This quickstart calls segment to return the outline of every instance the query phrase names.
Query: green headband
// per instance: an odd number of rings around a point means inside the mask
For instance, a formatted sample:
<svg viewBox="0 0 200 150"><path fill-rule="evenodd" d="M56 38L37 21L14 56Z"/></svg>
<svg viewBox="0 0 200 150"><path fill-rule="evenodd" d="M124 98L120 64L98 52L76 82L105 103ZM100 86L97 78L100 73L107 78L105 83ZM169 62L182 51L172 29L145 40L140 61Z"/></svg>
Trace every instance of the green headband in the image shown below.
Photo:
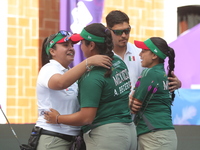
<svg viewBox="0 0 200 150"><path fill-rule="evenodd" d="M53 47L56 43L57 42L63 38L64 36L62 34L58 33L48 44L46 47L46 52L48 56L49 54L49 49Z"/></svg>
<svg viewBox="0 0 200 150"><path fill-rule="evenodd" d="M47 44L46 48L46 52L48 56L50 54L49 49L53 47L56 43L63 43L69 40L72 34L70 32L62 30L60 30L51 41Z"/></svg>
<svg viewBox="0 0 200 150"><path fill-rule="evenodd" d="M83 29L81 33L80 32L81 37L89 41L91 41L100 43L104 43L105 42L105 38L103 37L96 36L92 34L91 34L84 29Z"/></svg>
<svg viewBox="0 0 200 150"><path fill-rule="evenodd" d="M160 58L163 59L164 59L168 56L164 54L150 39L146 39L148 40L144 41L145 45L156 55Z"/></svg>

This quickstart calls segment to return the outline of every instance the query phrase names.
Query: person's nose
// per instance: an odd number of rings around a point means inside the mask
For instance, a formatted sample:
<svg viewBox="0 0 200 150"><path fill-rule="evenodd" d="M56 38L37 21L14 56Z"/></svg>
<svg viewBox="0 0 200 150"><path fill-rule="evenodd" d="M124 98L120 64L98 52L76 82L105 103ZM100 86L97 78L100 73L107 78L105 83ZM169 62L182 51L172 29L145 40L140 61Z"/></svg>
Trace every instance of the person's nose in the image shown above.
<svg viewBox="0 0 200 150"><path fill-rule="evenodd" d="M70 44L69 47L69 49L74 49L73 44Z"/></svg>
<svg viewBox="0 0 200 150"><path fill-rule="evenodd" d="M124 31L122 34L123 37L126 37L126 35Z"/></svg>

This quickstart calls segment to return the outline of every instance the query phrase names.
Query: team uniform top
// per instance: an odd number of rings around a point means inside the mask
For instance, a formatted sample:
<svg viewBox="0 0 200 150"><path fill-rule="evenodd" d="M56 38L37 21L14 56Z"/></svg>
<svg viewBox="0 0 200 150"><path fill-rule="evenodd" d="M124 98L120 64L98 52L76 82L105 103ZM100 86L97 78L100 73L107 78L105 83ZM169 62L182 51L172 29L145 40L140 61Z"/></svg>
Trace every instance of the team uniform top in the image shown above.
<svg viewBox="0 0 200 150"><path fill-rule="evenodd" d="M168 81L167 76L164 69L164 64L158 64L151 68L143 70L143 71L137 82L135 86L135 92L133 96L135 98L143 102L143 104L141 110L137 115L136 113L135 124L137 125L136 130L137 128L137 134L139 135L156 130L159 130L174 129L172 122L171 113L171 108L172 100L171 95L168 88ZM142 116L143 113L143 118Z"/></svg>
<svg viewBox="0 0 200 150"><path fill-rule="evenodd" d="M123 60L127 66L129 73L131 84L132 89L133 91L136 82L138 78L141 74L144 68L141 65L141 60L139 55L141 51L141 49L136 47L134 44L128 42L127 44L127 48L125 54L124 53L124 58ZM122 59L120 56L115 53L115 55L119 56Z"/></svg>
<svg viewBox="0 0 200 150"><path fill-rule="evenodd" d="M86 125L82 127L84 133L98 126L110 123L120 123L118 122L127 123L131 123L132 121L130 113L130 110L128 106L128 96L130 92L130 81L129 77L128 70L125 63L117 56L113 56L114 60L112 62L112 73L110 77L104 77L104 73L108 70L102 67L95 67L90 71L85 73L78 82L79 88L78 98L80 102L80 106L83 108L84 107L98 107L97 111L96 116L92 124L90 125Z"/></svg>

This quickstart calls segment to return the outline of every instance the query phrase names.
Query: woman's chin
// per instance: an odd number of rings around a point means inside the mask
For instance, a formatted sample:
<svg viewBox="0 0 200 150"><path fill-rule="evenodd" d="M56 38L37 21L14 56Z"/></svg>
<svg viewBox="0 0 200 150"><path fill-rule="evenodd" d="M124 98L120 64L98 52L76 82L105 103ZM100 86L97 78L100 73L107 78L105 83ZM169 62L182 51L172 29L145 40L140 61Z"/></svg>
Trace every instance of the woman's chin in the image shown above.
<svg viewBox="0 0 200 150"><path fill-rule="evenodd" d="M145 66L142 60L141 62L141 66L144 67L145 67Z"/></svg>

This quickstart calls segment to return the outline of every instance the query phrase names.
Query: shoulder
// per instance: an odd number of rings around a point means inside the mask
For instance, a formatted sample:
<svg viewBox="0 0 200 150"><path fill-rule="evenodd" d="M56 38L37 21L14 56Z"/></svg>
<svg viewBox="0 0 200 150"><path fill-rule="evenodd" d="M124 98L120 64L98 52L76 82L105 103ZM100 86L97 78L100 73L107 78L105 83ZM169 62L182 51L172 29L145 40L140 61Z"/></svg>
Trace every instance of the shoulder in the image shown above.
<svg viewBox="0 0 200 150"><path fill-rule="evenodd" d="M125 63L119 56L115 55L113 57L113 62L112 60L113 65L119 64L122 65L127 65Z"/></svg>
<svg viewBox="0 0 200 150"><path fill-rule="evenodd" d="M51 65L52 64L48 63L43 66L42 67L39 72L42 73L40 72L45 72L51 69Z"/></svg>
<svg viewBox="0 0 200 150"><path fill-rule="evenodd" d="M64 72L62 71L64 67L63 67L58 63L59 64L55 63L50 63L52 62L45 64L40 70L38 76L39 80L41 77L42 79L45 78L49 78L55 74L63 74Z"/></svg>
<svg viewBox="0 0 200 150"><path fill-rule="evenodd" d="M57 65L50 63L48 63L44 65L40 70L40 72L46 72L47 74L47 71L53 72L51 71L59 70L59 67Z"/></svg>
<svg viewBox="0 0 200 150"><path fill-rule="evenodd" d="M141 76L143 77L150 76L154 76L155 74L155 70L152 68L147 68L143 70Z"/></svg>

